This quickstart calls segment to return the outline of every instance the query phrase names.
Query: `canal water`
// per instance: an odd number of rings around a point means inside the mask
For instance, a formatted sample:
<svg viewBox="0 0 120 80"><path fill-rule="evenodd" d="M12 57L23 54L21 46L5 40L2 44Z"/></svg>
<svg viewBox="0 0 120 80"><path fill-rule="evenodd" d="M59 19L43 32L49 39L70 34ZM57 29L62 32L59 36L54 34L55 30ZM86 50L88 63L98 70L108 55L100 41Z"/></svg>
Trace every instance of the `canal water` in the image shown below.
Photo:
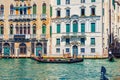
<svg viewBox="0 0 120 80"><path fill-rule="evenodd" d="M94 60L92 59L88 59L84 60L84 62L69 64L48 64L40 63L31 59L0 59L0 80L100 80L100 74L101 66L105 66L107 70L107 76L109 79L110 80L115 80L116 78L120 78L120 60L116 60L115 62L110 62L106 59L101 60L101 59Z"/></svg>

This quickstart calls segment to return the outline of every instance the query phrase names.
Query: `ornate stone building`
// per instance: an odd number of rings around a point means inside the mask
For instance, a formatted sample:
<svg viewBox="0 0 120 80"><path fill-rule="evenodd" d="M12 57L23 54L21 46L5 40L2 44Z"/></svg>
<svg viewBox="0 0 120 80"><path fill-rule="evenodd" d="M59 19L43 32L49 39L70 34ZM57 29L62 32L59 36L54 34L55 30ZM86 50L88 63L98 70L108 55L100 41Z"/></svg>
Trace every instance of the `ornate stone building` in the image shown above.
<svg viewBox="0 0 120 80"><path fill-rule="evenodd" d="M29 57L32 53L33 54L37 56L38 56L38 52L40 52L44 55L45 54L47 54L47 43L50 36L50 13L49 0L1 0L0 3L0 53L2 53L2 55L8 55L21 56L25 56Z"/></svg>
<svg viewBox="0 0 120 80"><path fill-rule="evenodd" d="M89 56L93 57L96 56L101 56L99 57L105 56L106 53L107 55L107 41L108 37L103 36L107 33L104 33L104 29L107 29L103 26L105 25L104 22L104 1L102 0L51 0L51 4L53 11L53 15L51 20L52 32L52 51L53 55L61 56L64 54L70 54L71 56L76 55L80 55L84 54L86 57ZM107 14L108 16L108 13Z"/></svg>

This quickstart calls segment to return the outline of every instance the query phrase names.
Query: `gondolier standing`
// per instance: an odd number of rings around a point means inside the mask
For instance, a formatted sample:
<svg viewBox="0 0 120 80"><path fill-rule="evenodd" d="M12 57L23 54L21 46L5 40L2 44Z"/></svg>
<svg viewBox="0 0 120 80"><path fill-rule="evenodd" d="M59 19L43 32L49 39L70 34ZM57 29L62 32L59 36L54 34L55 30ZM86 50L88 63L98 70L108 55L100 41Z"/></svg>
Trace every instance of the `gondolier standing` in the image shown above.
<svg viewBox="0 0 120 80"><path fill-rule="evenodd" d="M41 58L41 51L39 49L38 53L40 60Z"/></svg>

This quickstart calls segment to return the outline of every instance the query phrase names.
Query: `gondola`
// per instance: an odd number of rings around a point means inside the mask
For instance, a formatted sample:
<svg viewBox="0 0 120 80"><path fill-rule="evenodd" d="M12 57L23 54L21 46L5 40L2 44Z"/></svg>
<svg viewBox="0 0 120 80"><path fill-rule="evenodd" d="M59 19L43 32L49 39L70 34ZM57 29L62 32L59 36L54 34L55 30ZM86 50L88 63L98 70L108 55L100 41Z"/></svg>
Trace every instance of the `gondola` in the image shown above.
<svg viewBox="0 0 120 80"><path fill-rule="evenodd" d="M38 57L33 57L32 59L37 61L41 63L70 63L83 62L83 59L81 58L74 58L76 59L72 58L66 60L64 59L41 59Z"/></svg>
<svg viewBox="0 0 120 80"><path fill-rule="evenodd" d="M110 62L113 62L114 61L114 57L112 56L111 56L108 58Z"/></svg>

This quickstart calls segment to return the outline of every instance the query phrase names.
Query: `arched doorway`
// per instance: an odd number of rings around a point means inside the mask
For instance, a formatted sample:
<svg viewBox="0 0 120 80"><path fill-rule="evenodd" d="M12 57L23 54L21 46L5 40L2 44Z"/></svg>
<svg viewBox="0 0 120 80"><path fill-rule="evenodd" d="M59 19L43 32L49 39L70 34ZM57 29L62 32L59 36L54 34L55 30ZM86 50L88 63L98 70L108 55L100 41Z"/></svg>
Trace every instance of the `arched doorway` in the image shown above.
<svg viewBox="0 0 120 80"><path fill-rule="evenodd" d="M39 50L42 54L42 44L41 43L37 43L36 46L36 56L39 56Z"/></svg>
<svg viewBox="0 0 120 80"><path fill-rule="evenodd" d="M73 49L73 55L76 55L77 57L78 53L78 46L74 45L72 49Z"/></svg>
<svg viewBox="0 0 120 80"><path fill-rule="evenodd" d="M4 55L9 56L10 54L10 47L9 43L4 43Z"/></svg>
<svg viewBox="0 0 120 80"><path fill-rule="evenodd" d="M27 50L26 44L25 43L21 43L19 46L20 51L19 52L19 53L24 55L25 54L27 53L26 49Z"/></svg>

